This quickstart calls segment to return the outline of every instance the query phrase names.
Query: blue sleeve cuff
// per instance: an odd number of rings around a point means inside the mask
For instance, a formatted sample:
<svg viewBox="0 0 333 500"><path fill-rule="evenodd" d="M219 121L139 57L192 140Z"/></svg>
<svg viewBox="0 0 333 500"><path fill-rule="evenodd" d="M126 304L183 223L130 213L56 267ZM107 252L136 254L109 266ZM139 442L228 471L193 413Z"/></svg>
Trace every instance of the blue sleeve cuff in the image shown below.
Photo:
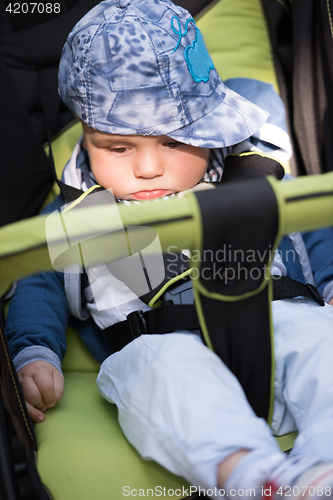
<svg viewBox="0 0 333 500"><path fill-rule="evenodd" d="M29 363L35 361L45 361L51 364L62 373L61 367L61 363L59 357L51 350L46 347L42 346L29 346L20 351L17 355L13 361L17 372L19 370Z"/></svg>
<svg viewBox="0 0 333 500"><path fill-rule="evenodd" d="M324 301L328 303L333 297L333 281L331 281L331 282L327 284L323 290L322 296Z"/></svg>

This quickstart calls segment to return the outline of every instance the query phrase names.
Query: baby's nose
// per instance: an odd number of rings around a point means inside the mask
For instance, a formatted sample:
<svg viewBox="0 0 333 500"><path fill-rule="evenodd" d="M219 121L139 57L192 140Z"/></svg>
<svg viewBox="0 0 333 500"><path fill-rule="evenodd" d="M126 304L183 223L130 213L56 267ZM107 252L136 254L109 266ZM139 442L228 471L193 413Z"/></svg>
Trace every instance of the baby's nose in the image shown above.
<svg viewBox="0 0 333 500"><path fill-rule="evenodd" d="M135 171L135 176L143 178L153 178L158 176L162 176L164 173L164 169L162 160L158 154L153 152L146 152L146 153L139 155L136 166Z"/></svg>

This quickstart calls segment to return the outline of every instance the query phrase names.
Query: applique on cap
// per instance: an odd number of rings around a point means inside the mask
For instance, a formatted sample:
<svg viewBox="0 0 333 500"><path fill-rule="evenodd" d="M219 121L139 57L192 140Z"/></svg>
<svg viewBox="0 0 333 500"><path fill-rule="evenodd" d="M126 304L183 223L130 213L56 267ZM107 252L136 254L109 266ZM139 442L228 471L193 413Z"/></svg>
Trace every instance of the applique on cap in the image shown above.
<svg viewBox="0 0 333 500"><path fill-rule="evenodd" d="M213 62L206 48L200 31L196 26L193 18L187 19L185 26L185 30L182 34L181 27L181 22L177 16L173 16L171 20L171 25L175 34L179 35L178 43L172 53L174 53L178 48L181 42L182 37L187 36L188 25L191 21L195 27L195 38L192 43L185 48L184 53L184 57L193 80L197 83L203 82L208 83L210 71L214 68ZM174 18L178 24L178 30L174 24Z"/></svg>

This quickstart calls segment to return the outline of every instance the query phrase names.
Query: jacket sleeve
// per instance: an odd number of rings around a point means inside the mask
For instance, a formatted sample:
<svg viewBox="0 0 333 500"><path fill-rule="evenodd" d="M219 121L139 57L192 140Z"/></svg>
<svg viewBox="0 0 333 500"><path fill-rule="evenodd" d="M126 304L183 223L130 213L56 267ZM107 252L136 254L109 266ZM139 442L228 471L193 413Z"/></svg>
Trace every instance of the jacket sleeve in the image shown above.
<svg viewBox="0 0 333 500"><path fill-rule="evenodd" d="M22 279L18 283L10 304L6 324L6 332L12 357L17 371L29 362L39 360L48 361L61 371L61 363L66 350L66 338L65 334L69 317L69 309L65 294L63 273L53 272L41 273ZM44 209L43 213L50 213L64 204L64 199L60 196Z"/></svg>
<svg viewBox="0 0 333 500"><path fill-rule="evenodd" d="M325 301L328 302L333 298L333 228L326 228L302 234L306 246L315 280L315 283L320 293Z"/></svg>
<svg viewBox="0 0 333 500"><path fill-rule="evenodd" d="M6 333L14 363L17 370L32 361L39 360L47 361L54 365L57 369L61 370L61 363L66 350L66 330L69 317L69 309L65 294L62 274L54 272L37 274L31 277L20 280L10 304L6 324Z"/></svg>

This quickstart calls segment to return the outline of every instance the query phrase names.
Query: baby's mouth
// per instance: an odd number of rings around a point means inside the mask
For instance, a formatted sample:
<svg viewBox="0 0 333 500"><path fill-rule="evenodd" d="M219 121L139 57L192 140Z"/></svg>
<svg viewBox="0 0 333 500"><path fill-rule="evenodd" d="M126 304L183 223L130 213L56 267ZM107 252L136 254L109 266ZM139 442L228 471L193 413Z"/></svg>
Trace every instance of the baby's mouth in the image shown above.
<svg viewBox="0 0 333 500"><path fill-rule="evenodd" d="M160 189L156 189L154 190L146 190L140 191L133 193L132 194L133 199L140 200L147 200L151 199L160 198L170 194L169 190Z"/></svg>

